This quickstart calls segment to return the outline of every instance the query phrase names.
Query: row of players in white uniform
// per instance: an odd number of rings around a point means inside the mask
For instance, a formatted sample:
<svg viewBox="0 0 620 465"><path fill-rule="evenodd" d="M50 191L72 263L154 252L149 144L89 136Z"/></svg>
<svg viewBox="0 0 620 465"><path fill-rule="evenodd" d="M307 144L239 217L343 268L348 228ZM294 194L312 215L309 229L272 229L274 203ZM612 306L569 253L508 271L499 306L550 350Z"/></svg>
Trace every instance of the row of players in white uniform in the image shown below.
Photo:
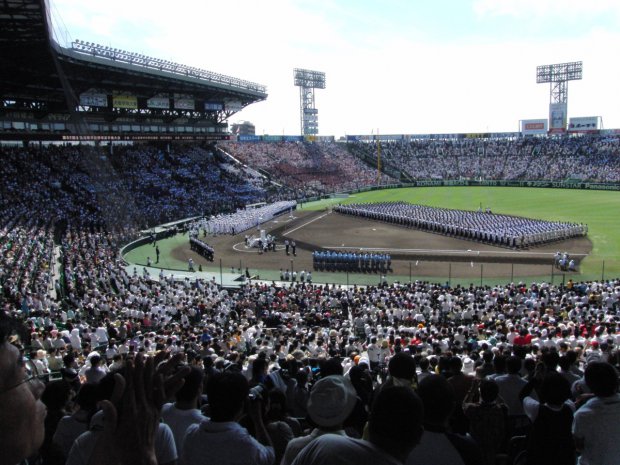
<svg viewBox="0 0 620 465"><path fill-rule="evenodd" d="M204 218L194 222L190 226L190 234L196 235L201 231L206 235L236 234L250 229L270 220L280 213L293 209L296 205L296 201L281 201L257 208L249 208L241 209L234 213L230 214L222 214L208 218Z"/></svg>
<svg viewBox="0 0 620 465"><path fill-rule="evenodd" d="M334 210L340 213L368 218L439 233L503 246L519 248L586 235L588 225L564 222L555 222L482 212L466 211L432 207L401 202L384 202L384 203L339 205Z"/></svg>

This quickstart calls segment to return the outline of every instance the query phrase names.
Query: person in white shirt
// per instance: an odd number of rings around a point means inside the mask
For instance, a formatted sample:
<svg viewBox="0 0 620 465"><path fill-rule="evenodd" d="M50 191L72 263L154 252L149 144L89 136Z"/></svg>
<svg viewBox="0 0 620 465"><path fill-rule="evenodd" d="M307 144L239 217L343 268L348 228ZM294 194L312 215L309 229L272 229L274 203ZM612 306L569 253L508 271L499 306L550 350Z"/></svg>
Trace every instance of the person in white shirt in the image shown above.
<svg viewBox="0 0 620 465"><path fill-rule="evenodd" d="M211 376L207 384L207 394L209 401L211 419L192 425L188 428L181 447L182 453L181 462L185 464L197 465L211 463L223 464L272 465L275 459L275 452L262 418L262 400L258 396L249 402L248 413L254 425L256 438L252 437L237 421L242 417L249 394L249 385L247 380L241 373L228 371Z"/></svg>
<svg viewBox="0 0 620 465"><path fill-rule="evenodd" d="M370 363L370 367L372 370L376 369L379 365L381 353L381 349L377 344L377 337L372 337L370 343L367 348L368 359Z"/></svg>
<svg viewBox="0 0 620 465"><path fill-rule="evenodd" d="M96 409L96 395L97 387L93 384L84 384L81 387L74 401L80 408L71 415L64 416L58 424L52 440L66 459L74 442L79 436L88 430L91 417Z"/></svg>
<svg viewBox="0 0 620 465"><path fill-rule="evenodd" d="M207 419L198 408L198 402L201 397L203 389L204 371L197 367L192 367L190 372L184 379L185 381L182 387L176 394L176 402L164 404L161 414L163 422L171 428L179 456L182 456L182 443L186 432L189 427L194 424L198 424L202 421Z"/></svg>
<svg viewBox="0 0 620 465"><path fill-rule="evenodd" d="M86 379L86 383L91 384L96 384L100 382L104 377L106 375L106 371L100 366L102 361L101 357L97 354L90 357L90 367L85 370L84 375Z"/></svg>
<svg viewBox="0 0 620 465"><path fill-rule="evenodd" d="M592 362L587 367L585 373L585 380L594 396L575 412L572 428L576 448L581 454L578 461L579 465L611 465L616 464L620 455L620 423L618 419L620 412L620 394L618 394L618 373L614 367L608 363L602 362Z"/></svg>

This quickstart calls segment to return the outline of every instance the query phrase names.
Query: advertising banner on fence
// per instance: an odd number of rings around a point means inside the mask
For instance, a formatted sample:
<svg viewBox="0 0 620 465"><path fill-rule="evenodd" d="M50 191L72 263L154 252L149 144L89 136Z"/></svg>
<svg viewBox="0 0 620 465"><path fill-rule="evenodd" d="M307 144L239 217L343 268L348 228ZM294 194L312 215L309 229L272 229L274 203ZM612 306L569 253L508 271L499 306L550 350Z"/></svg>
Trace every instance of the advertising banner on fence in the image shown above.
<svg viewBox="0 0 620 465"><path fill-rule="evenodd" d="M568 128L569 132L596 132L599 128L598 126L599 118L600 117L595 116L591 117L574 117L570 118Z"/></svg>
<svg viewBox="0 0 620 465"><path fill-rule="evenodd" d="M256 142L261 140L261 136L257 135L239 135L238 137L238 141L241 142Z"/></svg>
<svg viewBox="0 0 620 465"><path fill-rule="evenodd" d="M399 141L403 139L403 135L385 134L374 135L375 140L386 141Z"/></svg>
<svg viewBox="0 0 620 465"><path fill-rule="evenodd" d="M567 121L567 103L551 103L549 106L549 133L561 133L566 131Z"/></svg>
<svg viewBox="0 0 620 465"><path fill-rule="evenodd" d="M107 95L100 93L84 93L80 95L80 106L99 107L107 107Z"/></svg>
<svg viewBox="0 0 620 465"><path fill-rule="evenodd" d="M175 99L174 102L174 107L175 109L188 110L194 110L195 108L195 101L192 99Z"/></svg>
<svg viewBox="0 0 620 465"><path fill-rule="evenodd" d="M159 109L169 109L170 107L170 99L166 97L154 97L147 100L147 106L148 108Z"/></svg>
<svg viewBox="0 0 620 465"><path fill-rule="evenodd" d="M134 109L138 109L137 97L129 95L123 95L119 94L113 96L113 107L115 108Z"/></svg>
<svg viewBox="0 0 620 465"><path fill-rule="evenodd" d="M491 133L489 137L497 139L504 138L515 138L519 137L520 132L504 132L502 133Z"/></svg>
<svg viewBox="0 0 620 465"><path fill-rule="evenodd" d="M431 135L429 134L408 134L403 136L404 140L408 141L415 140L426 140L431 139Z"/></svg>
<svg viewBox="0 0 620 465"><path fill-rule="evenodd" d="M521 132L523 135L527 135L546 134L548 130L548 119L530 119L528 120L521 120Z"/></svg>

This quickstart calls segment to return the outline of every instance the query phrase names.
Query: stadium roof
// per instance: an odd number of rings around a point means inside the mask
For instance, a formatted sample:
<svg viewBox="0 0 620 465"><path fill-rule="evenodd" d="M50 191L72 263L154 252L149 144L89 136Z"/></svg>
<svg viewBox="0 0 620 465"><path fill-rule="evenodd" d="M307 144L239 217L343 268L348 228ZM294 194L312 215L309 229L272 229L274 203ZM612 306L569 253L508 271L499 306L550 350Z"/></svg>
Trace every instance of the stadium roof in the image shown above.
<svg viewBox="0 0 620 465"><path fill-rule="evenodd" d="M121 114L126 120L165 115L168 122L174 124L174 119L184 117L183 124L187 124L187 118L224 124L228 117L250 104L266 99L267 91L265 86L248 81L133 53L76 40L69 48L62 47L53 40L50 16L47 0L0 0L0 119L7 121L8 115L26 115L31 112L41 119L51 114L79 115L87 124L96 112L98 118L113 121ZM96 108L80 107L80 94L92 92L109 97L106 104ZM131 95L136 101L135 108L122 110L114 107L112 96L120 94ZM170 108L154 108L146 103L152 97L170 98ZM179 99L189 99L194 105L179 111L173 103ZM214 108L207 108L215 102L219 104Z"/></svg>

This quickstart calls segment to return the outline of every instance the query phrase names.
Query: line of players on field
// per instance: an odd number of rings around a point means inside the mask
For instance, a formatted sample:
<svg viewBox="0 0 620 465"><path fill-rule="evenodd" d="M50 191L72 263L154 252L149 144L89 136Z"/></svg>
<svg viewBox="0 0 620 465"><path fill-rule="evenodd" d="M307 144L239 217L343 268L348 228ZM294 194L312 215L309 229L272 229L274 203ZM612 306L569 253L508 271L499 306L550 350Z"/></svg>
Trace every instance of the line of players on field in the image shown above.
<svg viewBox="0 0 620 465"><path fill-rule="evenodd" d="M324 271L348 271L374 273L385 273L391 271L391 255L378 253L359 253L348 251L334 251L327 250L323 251L313 251L313 265L315 270Z"/></svg>
<svg viewBox="0 0 620 465"><path fill-rule="evenodd" d="M190 249L198 253L209 261L214 261L214 251L213 247L198 238L198 237L190 235Z"/></svg>

